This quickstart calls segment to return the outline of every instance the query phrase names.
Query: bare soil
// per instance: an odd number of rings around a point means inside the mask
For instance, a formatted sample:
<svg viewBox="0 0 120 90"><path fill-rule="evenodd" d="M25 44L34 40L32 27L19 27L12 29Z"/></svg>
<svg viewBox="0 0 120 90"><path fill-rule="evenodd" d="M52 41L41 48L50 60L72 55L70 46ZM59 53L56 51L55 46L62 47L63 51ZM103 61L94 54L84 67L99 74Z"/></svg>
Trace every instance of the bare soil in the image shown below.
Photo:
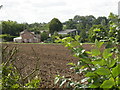
<svg viewBox="0 0 120 90"><path fill-rule="evenodd" d="M57 87L54 83L55 76L59 74L60 75L62 75L66 77L71 77L75 80L80 80L81 76L74 74L74 71L70 70L70 66L67 66L66 64L71 62L76 63L79 59L74 57L70 50L61 45L51 44L9 44L8 43L9 47L14 47L15 45L18 49L19 50L17 54L16 53L16 58L17 58L15 62L16 65L24 76L25 76L32 72L33 69L34 71L36 64L37 64L39 68L39 71L35 73L40 76L42 81L41 82L40 86L43 88L55 88ZM91 50L89 49L94 48L92 44L86 44L82 46L87 50ZM37 61L39 57L39 62L37 62ZM7 44L2 45L4 46Z"/></svg>

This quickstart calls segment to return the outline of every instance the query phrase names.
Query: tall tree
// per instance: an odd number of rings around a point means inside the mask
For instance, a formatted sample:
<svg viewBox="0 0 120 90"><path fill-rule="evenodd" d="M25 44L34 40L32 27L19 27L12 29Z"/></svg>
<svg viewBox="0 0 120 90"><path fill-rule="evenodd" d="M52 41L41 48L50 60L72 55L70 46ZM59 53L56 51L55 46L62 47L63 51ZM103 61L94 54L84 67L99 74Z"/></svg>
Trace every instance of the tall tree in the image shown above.
<svg viewBox="0 0 120 90"><path fill-rule="evenodd" d="M72 19L70 19L64 23L66 23L66 29L76 29L76 24L74 20Z"/></svg>
<svg viewBox="0 0 120 90"><path fill-rule="evenodd" d="M108 24L108 20L105 16L101 17L101 16L97 18L94 23L97 25L101 24L104 25L102 24L107 25Z"/></svg>
<svg viewBox="0 0 120 90"><path fill-rule="evenodd" d="M54 18L50 21L49 26L49 31L52 35L55 31L61 31L63 27L62 23L56 18Z"/></svg>
<svg viewBox="0 0 120 90"><path fill-rule="evenodd" d="M22 30L23 32L24 26L25 28L24 24L20 24L14 21L7 20L9 21L2 21L2 34L8 34L12 36L19 36L19 34Z"/></svg>

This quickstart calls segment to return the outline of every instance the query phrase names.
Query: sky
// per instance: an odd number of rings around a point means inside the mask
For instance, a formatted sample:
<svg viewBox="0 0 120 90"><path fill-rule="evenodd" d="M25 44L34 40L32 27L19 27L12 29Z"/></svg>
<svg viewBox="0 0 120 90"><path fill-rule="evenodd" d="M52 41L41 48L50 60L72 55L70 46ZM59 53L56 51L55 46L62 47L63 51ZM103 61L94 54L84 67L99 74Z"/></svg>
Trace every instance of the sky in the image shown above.
<svg viewBox="0 0 120 90"><path fill-rule="evenodd" d="M75 15L85 16L90 15L92 15L96 17L96 18L100 16L104 16L108 17L110 13L111 12L115 14L118 14L118 4L119 0L0 0L0 5L4 5L3 6L0 10L0 21L6 20L5 21L9 20L16 21L20 23L25 23L25 22L29 23L33 23L36 22L41 23L45 22L46 23L50 22L53 18L57 18L62 22L64 22L70 19L74 18Z"/></svg>

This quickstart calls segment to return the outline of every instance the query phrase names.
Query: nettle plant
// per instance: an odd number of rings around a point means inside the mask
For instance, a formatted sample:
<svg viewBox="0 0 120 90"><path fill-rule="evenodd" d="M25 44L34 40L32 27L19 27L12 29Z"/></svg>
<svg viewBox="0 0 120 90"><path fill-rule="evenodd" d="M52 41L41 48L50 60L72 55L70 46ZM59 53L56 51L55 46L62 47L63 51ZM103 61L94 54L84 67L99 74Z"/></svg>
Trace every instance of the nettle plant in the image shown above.
<svg viewBox="0 0 120 90"><path fill-rule="evenodd" d="M57 40L57 42L62 42L65 47L67 47L73 51L75 57L79 58L79 60L77 64L73 63L69 63L66 65L71 65L71 68L69 69L73 69L75 72L75 74L79 74L83 76L84 76L79 82L75 81L71 81L73 80L70 78L64 78L64 76L57 75L55 79L55 84L58 83L60 84L60 87L64 85L65 86L66 84L66 87L79 88L120 88L119 86L120 84L119 76L120 74L120 64L117 63L120 61L120 59L119 55L117 51L117 47L104 49L103 51L99 49L103 46L104 42L101 42L97 40L95 42L95 48L89 51L87 51L83 48L81 43L79 43L79 38L81 37L77 35L76 37L75 35L75 39L74 39L70 37L65 37L67 38Z"/></svg>

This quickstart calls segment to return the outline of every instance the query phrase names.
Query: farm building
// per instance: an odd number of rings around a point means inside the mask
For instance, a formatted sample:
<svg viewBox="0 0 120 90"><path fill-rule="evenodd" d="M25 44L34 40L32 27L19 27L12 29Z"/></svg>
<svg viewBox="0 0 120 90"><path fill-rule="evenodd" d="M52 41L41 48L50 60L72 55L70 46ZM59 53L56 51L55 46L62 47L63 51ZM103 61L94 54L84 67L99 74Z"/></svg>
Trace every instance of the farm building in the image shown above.
<svg viewBox="0 0 120 90"><path fill-rule="evenodd" d="M65 29L67 30L59 31L58 34L64 35L69 34L76 35L80 33L77 29Z"/></svg>
<svg viewBox="0 0 120 90"><path fill-rule="evenodd" d="M23 43L21 42L28 43L37 43L41 41L41 39L40 35L37 35L33 32L27 31L29 30L25 30L20 33L20 37L14 38L14 42L16 42Z"/></svg>

